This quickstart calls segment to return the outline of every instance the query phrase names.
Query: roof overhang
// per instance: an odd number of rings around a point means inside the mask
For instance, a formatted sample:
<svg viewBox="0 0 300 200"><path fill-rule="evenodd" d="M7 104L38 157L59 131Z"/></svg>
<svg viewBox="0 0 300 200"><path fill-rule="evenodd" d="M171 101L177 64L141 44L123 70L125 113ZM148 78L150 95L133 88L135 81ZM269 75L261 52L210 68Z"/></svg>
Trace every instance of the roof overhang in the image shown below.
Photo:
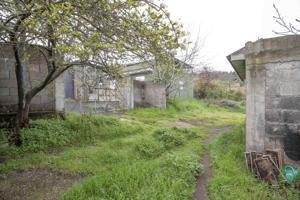
<svg viewBox="0 0 300 200"><path fill-rule="evenodd" d="M244 49L243 47L242 49L240 49L227 56L227 58L230 63L241 80L244 81L246 77L246 67Z"/></svg>

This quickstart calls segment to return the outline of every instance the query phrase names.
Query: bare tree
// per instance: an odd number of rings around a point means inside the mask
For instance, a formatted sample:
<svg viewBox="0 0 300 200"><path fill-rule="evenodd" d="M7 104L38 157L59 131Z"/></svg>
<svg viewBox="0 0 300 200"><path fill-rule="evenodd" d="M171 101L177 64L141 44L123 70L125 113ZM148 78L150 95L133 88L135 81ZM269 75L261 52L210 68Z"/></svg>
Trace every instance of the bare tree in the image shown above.
<svg viewBox="0 0 300 200"><path fill-rule="evenodd" d="M199 32L195 41L196 42L190 42L190 37L186 39L185 43L189 43L185 47L176 52L173 52L167 55L163 55L165 59L164 58L164 62L159 63L153 62L154 74L154 81L158 83L163 83L166 87L166 95L168 99L171 93L173 93L178 90L180 86L179 82L184 79L187 73L193 73L195 66L199 66L201 61L197 60L200 52L203 47L204 41L200 37ZM158 59L161 60L163 59Z"/></svg>
<svg viewBox="0 0 300 200"><path fill-rule="evenodd" d="M215 84L213 82L214 78L213 70L212 68L208 66L204 66L200 71L197 76L195 83L195 89L194 87L195 95L196 97L201 99L202 98L206 98L209 91L215 88Z"/></svg>
<svg viewBox="0 0 300 200"><path fill-rule="evenodd" d="M300 35L300 19L298 19L296 18L294 23L289 22L285 21L285 20L282 15L281 15L279 10L274 3L273 6L276 12L276 16L273 16L273 17L276 21L284 30L280 31L272 31L275 33L281 35L287 35L289 34Z"/></svg>

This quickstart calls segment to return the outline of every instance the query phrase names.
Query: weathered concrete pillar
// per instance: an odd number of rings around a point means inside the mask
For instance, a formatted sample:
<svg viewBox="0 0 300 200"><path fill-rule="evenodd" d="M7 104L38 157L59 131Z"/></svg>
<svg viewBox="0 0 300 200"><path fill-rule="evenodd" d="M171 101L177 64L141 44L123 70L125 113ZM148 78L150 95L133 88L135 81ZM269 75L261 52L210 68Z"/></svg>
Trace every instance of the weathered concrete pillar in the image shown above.
<svg viewBox="0 0 300 200"><path fill-rule="evenodd" d="M125 110L129 110L133 108L134 105L133 100L133 81L131 76L126 76L120 81L119 90L120 90L119 93L120 104L121 108Z"/></svg>
<svg viewBox="0 0 300 200"><path fill-rule="evenodd" d="M253 42L246 43L245 47L228 56L229 60L241 79L246 81L247 91L247 102L246 138L246 143L247 151L263 151L267 149L279 149L283 152L286 163L295 163L300 165L300 36L284 36L280 37L263 39Z"/></svg>

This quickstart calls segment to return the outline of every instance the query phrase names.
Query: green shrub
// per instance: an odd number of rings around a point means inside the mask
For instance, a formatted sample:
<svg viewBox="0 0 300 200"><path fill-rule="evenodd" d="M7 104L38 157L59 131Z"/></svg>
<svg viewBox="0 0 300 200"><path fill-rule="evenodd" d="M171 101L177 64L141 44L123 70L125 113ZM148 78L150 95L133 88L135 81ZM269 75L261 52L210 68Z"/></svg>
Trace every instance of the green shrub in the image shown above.
<svg viewBox="0 0 300 200"><path fill-rule="evenodd" d="M187 173L192 173L194 177L198 176L199 175L203 172L203 166L201 165L198 157L194 155L195 156L181 156L173 154L168 154L166 158L165 164L170 168L174 169L177 171L184 171ZM184 176L187 174L181 174L180 175Z"/></svg>
<svg viewBox="0 0 300 200"><path fill-rule="evenodd" d="M24 129L22 131L22 138L23 142L22 149L24 151L35 152L39 151L44 150L47 148L54 147L60 147L65 145L71 142L73 134L75 133L67 129L67 128L62 120L54 119L50 119L52 120L36 120L34 123L34 128L30 128Z"/></svg>
<svg viewBox="0 0 300 200"><path fill-rule="evenodd" d="M155 158L161 155L165 150L164 146L160 143L149 139L147 140L143 139L145 140L141 140L136 146L136 150L142 158Z"/></svg>
<svg viewBox="0 0 300 200"><path fill-rule="evenodd" d="M4 143L5 143L9 142L7 140L7 138L9 134L9 130L4 128L1 129L0 127L0 145Z"/></svg>
<svg viewBox="0 0 300 200"><path fill-rule="evenodd" d="M157 140L163 143L166 149L169 149L173 147L183 145L185 141L185 139L181 134L174 130L166 128L161 128L156 130L153 135Z"/></svg>
<svg viewBox="0 0 300 200"><path fill-rule="evenodd" d="M189 140L190 139L194 139L199 137L199 135L194 131L190 129L185 128L181 129L177 128L173 128L174 130L182 134L185 138Z"/></svg>
<svg viewBox="0 0 300 200"><path fill-rule="evenodd" d="M58 118L34 120L31 124L31 127L22 130L22 138L23 142L22 147L18 148L12 146L3 148L0 148L0 156L12 156L10 157L20 156L26 152L33 152L46 151L50 148L62 147L68 145L80 145L93 143L97 139L105 140L119 138L138 133L143 131L143 127L141 125L127 122L122 122L115 117L111 117L98 115L90 115L68 114L65 120ZM0 141L7 142L7 131L1 128L0 135Z"/></svg>

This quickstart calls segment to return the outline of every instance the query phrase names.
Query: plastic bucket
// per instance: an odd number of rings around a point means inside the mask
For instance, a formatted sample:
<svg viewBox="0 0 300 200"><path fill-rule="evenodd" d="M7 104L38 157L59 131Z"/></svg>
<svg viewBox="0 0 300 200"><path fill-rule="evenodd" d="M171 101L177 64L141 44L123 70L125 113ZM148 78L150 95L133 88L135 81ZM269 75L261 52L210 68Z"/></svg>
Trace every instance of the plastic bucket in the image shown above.
<svg viewBox="0 0 300 200"><path fill-rule="evenodd" d="M290 184L294 183L299 173L299 170L297 168L290 166L285 166L283 170L283 174L285 177L288 183Z"/></svg>

